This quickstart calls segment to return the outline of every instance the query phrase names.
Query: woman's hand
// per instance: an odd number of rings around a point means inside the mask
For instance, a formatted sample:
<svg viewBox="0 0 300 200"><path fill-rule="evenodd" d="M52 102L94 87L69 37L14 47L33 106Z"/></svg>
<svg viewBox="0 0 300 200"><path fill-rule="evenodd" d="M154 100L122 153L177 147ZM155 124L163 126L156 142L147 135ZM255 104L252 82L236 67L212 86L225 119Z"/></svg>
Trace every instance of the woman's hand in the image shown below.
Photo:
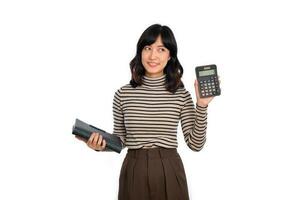
<svg viewBox="0 0 300 200"><path fill-rule="evenodd" d="M102 135L98 133L94 132L93 132L87 141L86 139L85 139L78 136L74 136L78 139L85 142L88 146L89 147L94 150L99 151L103 151L105 149L106 145L106 141L104 140Z"/></svg>
<svg viewBox="0 0 300 200"><path fill-rule="evenodd" d="M198 83L197 78L194 83L195 89L197 100L197 105L203 107L207 107L210 102L211 102L214 97L215 96L211 97L200 97L198 86ZM220 79L219 82L220 84Z"/></svg>

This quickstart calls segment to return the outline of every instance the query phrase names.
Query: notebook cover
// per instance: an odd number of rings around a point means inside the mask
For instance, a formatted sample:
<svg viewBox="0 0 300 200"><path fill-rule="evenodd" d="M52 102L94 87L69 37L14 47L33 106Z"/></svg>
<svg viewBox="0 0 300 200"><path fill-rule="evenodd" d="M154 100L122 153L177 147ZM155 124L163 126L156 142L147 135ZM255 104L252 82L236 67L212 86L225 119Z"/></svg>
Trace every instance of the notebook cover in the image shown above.
<svg viewBox="0 0 300 200"><path fill-rule="evenodd" d="M90 135L94 132L101 134L106 141L106 148L108 148L118 153L120 153L122 149L122 143L119 137L116 135L108 133L105 131L101 129L86 123L78 119L76 119L75 123L73 126L72 130L72 134L77 135L86 139L89 139Z"/></svg>

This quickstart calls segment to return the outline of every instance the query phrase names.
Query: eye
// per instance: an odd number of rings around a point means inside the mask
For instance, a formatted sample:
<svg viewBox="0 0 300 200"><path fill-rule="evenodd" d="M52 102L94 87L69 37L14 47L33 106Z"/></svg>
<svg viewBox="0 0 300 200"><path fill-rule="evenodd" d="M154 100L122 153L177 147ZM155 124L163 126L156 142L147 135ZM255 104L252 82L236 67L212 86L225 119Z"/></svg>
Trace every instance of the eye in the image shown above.
<svg viewBox="0 0 300 200"><path fill-rule="evenodd" d="M149 50L152 49L148 46L145 46L144 49L145 50Z"/></svg>
<svg viewBox="0 0 300 200"><path fill-rule="evenodd" d="M166 49L164 48L159 48L159 51L162 52L166 51Z"/></svg>

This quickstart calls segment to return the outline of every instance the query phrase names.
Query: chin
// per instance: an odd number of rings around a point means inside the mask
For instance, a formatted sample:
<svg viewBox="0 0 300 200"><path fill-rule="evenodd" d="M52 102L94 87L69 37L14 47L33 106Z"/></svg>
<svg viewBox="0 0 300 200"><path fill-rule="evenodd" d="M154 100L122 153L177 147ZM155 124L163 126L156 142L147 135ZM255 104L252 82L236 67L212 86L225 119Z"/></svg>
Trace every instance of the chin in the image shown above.
<svg viewBox="0 0 300 200"><path fill-rule="evenodd" d="M148 70L148 73L153 74L157 74L161 71L157 70Z"/></svg>
<svg viewBox="0 0 300 200"><path fill-rule="evenodd" d="M147 71L156 73L161 71L162 69L159 67L154 67L156 68L151 67L147 67Z"/></svg>

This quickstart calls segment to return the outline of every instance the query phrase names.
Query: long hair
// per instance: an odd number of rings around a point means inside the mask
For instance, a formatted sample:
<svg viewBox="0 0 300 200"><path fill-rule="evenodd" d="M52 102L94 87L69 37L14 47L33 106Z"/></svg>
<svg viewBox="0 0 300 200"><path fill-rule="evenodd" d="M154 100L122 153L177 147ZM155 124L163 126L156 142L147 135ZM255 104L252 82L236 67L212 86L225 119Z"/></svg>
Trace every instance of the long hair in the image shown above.
<svg viewBox="0 0 300 200"><path fill-rule="evenodd" d="M143 49L146 45L150 45L154 43L160 34L163 43L165 47L169 50L170 54L170 58L165 67L163 72L166 74L166 84L165 88L172 93L176 92L179 87L185 87L181 80L183 72L183 68L180 63L177 57L177 44L173 33L171 29L167 26L163 26L159 24L153 24L144 31L138 41L137 46L136 53L135 57L131 60L130 65L131 74L132 76L130 81L130 85L135 88L143 83L142 77L145 75L145 69L142 63L141 54Z"/></svg>

